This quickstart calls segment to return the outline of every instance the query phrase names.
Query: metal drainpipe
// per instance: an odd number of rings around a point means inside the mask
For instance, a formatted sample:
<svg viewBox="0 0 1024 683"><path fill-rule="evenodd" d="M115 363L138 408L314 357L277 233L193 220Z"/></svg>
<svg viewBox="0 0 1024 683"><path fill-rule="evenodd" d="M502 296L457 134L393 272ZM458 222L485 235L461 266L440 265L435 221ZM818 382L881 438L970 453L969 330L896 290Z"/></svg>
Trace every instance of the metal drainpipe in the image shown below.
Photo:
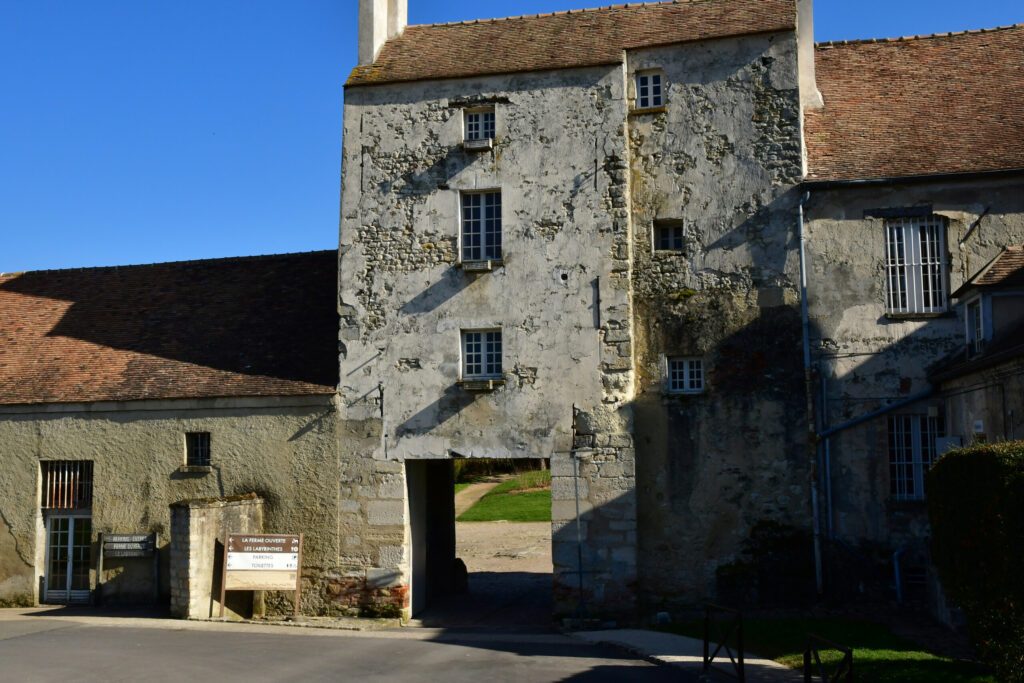
<svg viewBox="0 0 1024 683"><path fill-rule="evenodd" d="M804 227L805 206L810 200L810 192L805 192L798 203L798 224L802 341L808 423L808 449L810 456L810 477L813 539L816 588L819 595L823 594L823 586L818 476L818 465L820 446L814 406L809 330L809 309L807 297L807 269L805 247L806 239Z"/></svg>

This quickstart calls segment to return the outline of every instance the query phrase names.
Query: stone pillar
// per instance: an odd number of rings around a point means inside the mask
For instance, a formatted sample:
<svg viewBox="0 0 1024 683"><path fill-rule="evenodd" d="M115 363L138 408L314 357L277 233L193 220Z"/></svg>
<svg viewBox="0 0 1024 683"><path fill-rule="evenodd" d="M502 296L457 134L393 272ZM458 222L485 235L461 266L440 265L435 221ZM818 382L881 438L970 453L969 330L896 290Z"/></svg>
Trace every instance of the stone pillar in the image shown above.
<svg viewBox="0 0 1024 683"><path fill-rule="evenodd" d="M223 554L223 540L226 535L244 533L256 534L263 532L263 501L254 494L229 498L183 501L171 505L170 581L171 587L171 613L178 618L203 619L219 616ZM251 596L247 593L229 593L226 599L225 616L234 619L248 618L253 610Z"/></svg>
<svg viewBox="0 0 1024 683"><path fill-rule="evenodd" d="M559 616L590 618L616 618L631 622L636 612L637 548L637 524L635 482L635 454L632 437L616 411L599 410L595 413L577 411L575 418L575 441L572 453L556 453L551 460L552 482L552 544L555 579L555 610Z"/></svg>

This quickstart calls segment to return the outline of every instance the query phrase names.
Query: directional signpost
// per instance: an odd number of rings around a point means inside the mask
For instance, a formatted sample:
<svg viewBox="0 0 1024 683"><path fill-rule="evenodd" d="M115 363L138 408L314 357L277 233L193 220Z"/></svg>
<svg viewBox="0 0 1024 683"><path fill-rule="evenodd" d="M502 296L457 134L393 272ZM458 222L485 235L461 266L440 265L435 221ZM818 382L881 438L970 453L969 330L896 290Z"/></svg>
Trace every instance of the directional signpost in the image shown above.
<svg viewBox="0 0 1024 683"><path fill-rule="evenodd" d="M301 592L301 568L303 535L247 534L231 534L226 538L221 587L220 618L224 617L225 592L231 590L278 590L295 592L295 615L299 616Z"/></svg>

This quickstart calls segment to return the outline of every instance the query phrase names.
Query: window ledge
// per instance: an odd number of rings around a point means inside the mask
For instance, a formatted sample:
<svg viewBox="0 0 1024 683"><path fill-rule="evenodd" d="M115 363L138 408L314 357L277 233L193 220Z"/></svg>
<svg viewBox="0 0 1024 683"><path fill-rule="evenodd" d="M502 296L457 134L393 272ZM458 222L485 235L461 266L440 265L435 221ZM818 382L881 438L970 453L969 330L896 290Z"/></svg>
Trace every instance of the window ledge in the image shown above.
<svg viewBox="0 0 1024 683"><path fill-rule="evenodd" d="M490 259L488 260L466 260L459 262L458 266L464 271L468 273L477 273L490 272L495 268L503 265L503 259Z"/></svg>
<svg viewBox="0 0 1024 683"><path fill-rule="evenodd" d="M474 152L489 151L493 149L493 138L484 138L486 139L463 140L463 148L465 151Z"/></svg>
<svg viewBox="0 0 1024 683"><path fill-rule="evenodd" d="M176 472L187 474L205 474L213 472L213 466L207 466L183 465L178 468Z"/></svg>
<svg viewBox="0 0 1024 683"><path fill-rule="evenodd" d="M458 381L458 385L464 390L474 392L491 392L505 385L505 378L467 378Z"/></svg>
<svg viewBox="0 0 1024 683"><path fill-rule="evenodd" d="M912 313L886 312L883 317L890 320L923 320L947 318L955 318L956 314L951 311L943 311L945 312L927 313Z"/></svg>
<svg viewBox="0 0 1024 683"><path fill-rule="evenodd" d="M667 113L668 109L666 105L662 105L657 107L637 108L630 109L629 116L637 116Z"/></svg>

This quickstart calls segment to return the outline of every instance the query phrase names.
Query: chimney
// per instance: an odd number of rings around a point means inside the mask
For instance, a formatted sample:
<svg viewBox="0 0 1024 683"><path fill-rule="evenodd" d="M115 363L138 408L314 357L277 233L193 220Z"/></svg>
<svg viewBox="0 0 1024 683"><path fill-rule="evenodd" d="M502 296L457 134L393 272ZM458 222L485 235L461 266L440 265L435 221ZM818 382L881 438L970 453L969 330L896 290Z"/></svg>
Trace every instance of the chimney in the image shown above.
<svg viewBox="0 0 1024 683"><path fill-rule="evenodd" d="M802 106L804 110L824 108L824 104L822 96L817 86L816 79L814 35L813 10L813 0L798 0L797 7L797 31L798 53L799 85Z"/></svg>
<svg viewBox="0 0 1024 683"><path fill-rule="evenodd" d="M400 35L407 25L407 0L360 0L359 8L358 56L360 65L372 64L386 41Z"/></svg>

